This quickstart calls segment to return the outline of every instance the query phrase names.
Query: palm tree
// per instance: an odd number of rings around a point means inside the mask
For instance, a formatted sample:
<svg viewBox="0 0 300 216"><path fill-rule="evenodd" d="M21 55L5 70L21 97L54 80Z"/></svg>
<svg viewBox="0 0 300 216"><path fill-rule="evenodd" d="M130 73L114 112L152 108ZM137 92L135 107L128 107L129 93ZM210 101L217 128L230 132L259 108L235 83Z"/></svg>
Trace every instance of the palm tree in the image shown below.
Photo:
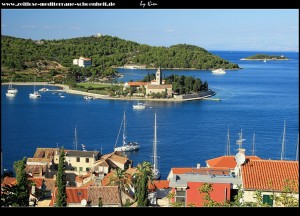
<svg viewBox="0 0 300 216"><path fill-rule="evenodd" d="M135 189L135 198L137 202L138 206L146 206L147 204L148 189L148 185L151 181L152 183L153 177L152 164L148 162L143 162L142 164L138 164L137 168L138 170L138 172L134 174L133 178Z"/></svg>
<svg viewBox="0 0 300 216"><path fill-rule="evenodd" d="M109 185L113 185L118 186L121 191L125 191L125 190L130 188L131 182L130 176L123 170L119 168L117 168L117 169L113 171L113 175L109 177Z"/></svg>

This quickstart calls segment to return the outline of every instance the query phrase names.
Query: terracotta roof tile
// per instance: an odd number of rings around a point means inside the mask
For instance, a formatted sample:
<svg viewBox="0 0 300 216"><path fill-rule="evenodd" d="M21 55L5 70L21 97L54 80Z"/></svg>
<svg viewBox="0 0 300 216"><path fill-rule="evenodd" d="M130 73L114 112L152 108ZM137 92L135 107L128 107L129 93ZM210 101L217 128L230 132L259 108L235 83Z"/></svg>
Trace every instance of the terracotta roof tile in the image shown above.
<svg viewBox="0 0 300 216"><path fill-rule="evenodd" d="M47 163L50 162L50 159L46 158L27 158L27 163L30 162Z"/></svg>
<svg viewBox="0 0 300 216"><path fill-rule="evenodd" d="M43 184L44 180L44 178L29 178L27 179L35 183L37 188L41 188Z"/></svg>
<svg viewBox="0 0 300 216"><path fill-rule="evenodd" d="M230 170L226 167L215 167L213 168L204 167L200 168L172 168L173 175L174 174L185 174L194 173L207 175L208 174L214 175L212 174L219 175L226 175L230 174Z"/></svg>
<svg viewBox="0 0 300 216"><path fill-rule="evenodd" d="M236 166L235 156L222 156L220 157L214 158L206 161L209 167L227 167L231 169L235 168ZM262 160L259 157L255 156L246 156L246 159L255 160Z"/></svg>
<svg viewBox="0 0 300 216"><path fill-rule="evenodd" d="M13 177L6 176L3 180L1 184L1 187L5 185L11 185L11 186L16 184L16 179L17 178Z"/></svg>
<svg viewBox="0 0 300 216"><path fill-rule="evenodd" d="M75 182L77 182L82 183L84 179L90 177L91 175L90 171L89 173L88 173L85 175L77 175L75 178Z"/></svg>
<svg viewBox="0 0 300 216"><path fill-rule="evenodd" d="M269 160L251 160L242 166L242 175L243 187L248 190L269 190L282 191L285 185L285 180L292 180L296 182L296 192L299 188L299 161L291 161Z"/></svg>
<svg viewBox="0 0 300 216"><path fill-rule="evenodd" d="M37 173L39 174L41 170L43 174L45 173L46 169L46 165L26 165L25 169L26 173L37 174Z"/></svg>
<svg viewBox="0 0 300 216"><path fill-rule="evenodd" d="M99 165L97 166L109 167L109 166L105 160L103 159L99 160L94 163L94 166Z"/></svg>
<svg viewBox="0 0 300 216"><path fill-rule="evenodd" d="M172 84L164 84L160 85L152 84L148 84L147 87L149 89L159 89L172 88Z"/></svg>
<svg viewBox="0 0 300 216"><path fill-rule="evenodd" d="M35 154L34 153L34 158L46 158L50 159L51 156L54 156L56 150L57 151L60 149L58 148L37 148Z"/></svg>
<svg viewBox="0 0 300 216"><path fill-rule="evenodd" d="M150 190L161 189L165 189L169 188L169 180L153 180L155 181L151 181L153 182L148 184L148 189Z"/></svg>
<svg viewBox="0 0 300 216"><path fill-rule="evenodd" d="M88 199L87 192L87 188L66 187L67 202L68 204L72 203L76 203L80 204L83 199L87 200ZM55 194L52 198L50 205L54 205L56 201L57 193L57 188L55 188Z"/></svg>
<svg viewBox="0 0 300 216"><path fill-rule="evenodd" d="M127 173L131 175L131 176L139 171L138 170L137 168L130 167L132 168L127 169L126 172Z"/></svg>
<svg viewBox="0 0 300 216"><path fill-rule="evenodd" d="M99 197L103 198L102 199L103 205L112 205L110 204L117 205L121 205L121 199L119 191L118 186L90 186L88 189L88 201L92 202L91 203L91 205L95 205L97 206L99 201Z"/></svg>
<svg viewBox="0 0 300 216"><path fill-rule="evenodd" d="M110 177L114 175L115 174L111 172L107 174L102 180L102 185L104 186L108 186L110 182Z"/></svg>
<svg viewBox="0 0 300 216"><path fill-rule="evenodd" d="M123 157L115 154L112 154L108 159L112 161L113 163L114 161L119 163L124 164L128 161L128 158L127 157Z"/></svg>
<svg viewBox="0 0 300 216"><path fill-rule="evenodd" d="M147 82L127 82L129 86L140 86L147 85Z"/></svg>

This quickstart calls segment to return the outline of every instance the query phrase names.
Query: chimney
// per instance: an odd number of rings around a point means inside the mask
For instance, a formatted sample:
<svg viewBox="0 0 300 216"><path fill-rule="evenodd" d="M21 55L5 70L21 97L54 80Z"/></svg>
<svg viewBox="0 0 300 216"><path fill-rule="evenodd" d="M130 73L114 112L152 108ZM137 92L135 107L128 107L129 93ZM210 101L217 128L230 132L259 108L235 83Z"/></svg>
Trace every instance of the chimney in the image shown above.
<svg viewBox="0 0 300 216"><path fill-rule="evenodd" d="M35 195L35 186L36 188L35 184L33 184L31 190L31 194L34 195Z"/></svg>
<svg viewBox="0 0 300 216"><path fill-rule="evenodd" d="M238 152L244 155L245 155L245 149L243 148L237 149L240 151Z"/></svg>
<svg viewBox="0 0 300 216"><path fill-rule="evenodd" d="M200 165L200 163L197 163L196 167L197 167L198 170L201 166Z"/></svg>

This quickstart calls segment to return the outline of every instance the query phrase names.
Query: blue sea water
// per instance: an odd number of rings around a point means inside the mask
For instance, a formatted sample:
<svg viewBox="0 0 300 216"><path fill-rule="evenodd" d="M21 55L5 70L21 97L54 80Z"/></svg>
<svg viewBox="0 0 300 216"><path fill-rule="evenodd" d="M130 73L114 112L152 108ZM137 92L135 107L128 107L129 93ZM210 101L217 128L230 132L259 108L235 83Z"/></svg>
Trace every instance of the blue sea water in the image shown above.
<svg viewBox="0 0 300 216"><path fill-rule="evenodd" d="M293 52L267 53L268 54L283 55L291 59L287 61L243 61L239 59L261 52L240 52L212 51L217 55L232 62L239 64L242 69L229 71L224 75L213 75L211 71L199 70L194 71L174 70L162 70L164 77L173 74L192 76L208 82L210 88L216 91L221 101L206 100L183 102L146 102L147 108L143 110L132 110L133 101L97 100L85 101L82 96L64 93L65 99L51 92L42 93L42 97L38 99L30 99L28 95L33 91L33 86L15 86L19 91L15 98L9 98L4 95L8 86L1 86L1 139L3 168L12 170L13 162L24 157L32 157L37 147L52 147L63 146L68 149L74 149L74 131L77 124L77 135L79 144L84 144L88 150L102 150L103 154L112 152L114 147L122 119L124 110L126 110L127 122L127 141L139 141L141 147L140 151L127 153L128 157L133 161L135 165L143 161L151 161L154 132L154 113L157 112L157 132L159 163L159 168L162 174L162 178L166 178L172 167L192 167L199 163L204 167L206 160L224 155L226 151L228 126L230 130L231 155L235 155L237 151L236 141L239 133L243 129L243 136L246 140L243 145L247 155L252 155L252 137L255 132L255 154L264 159L280 159L284 121L286 122L286 133L285 160L295 160L297 141L299 130L299 53ZM149 73L155 72L155 70L132 70L118 69L125 76L117 81L139 80ZM121 145L121 137L117 144ZM49 87L52 91L56 87ZM44 86L35 86L39 88Z"/></svg>

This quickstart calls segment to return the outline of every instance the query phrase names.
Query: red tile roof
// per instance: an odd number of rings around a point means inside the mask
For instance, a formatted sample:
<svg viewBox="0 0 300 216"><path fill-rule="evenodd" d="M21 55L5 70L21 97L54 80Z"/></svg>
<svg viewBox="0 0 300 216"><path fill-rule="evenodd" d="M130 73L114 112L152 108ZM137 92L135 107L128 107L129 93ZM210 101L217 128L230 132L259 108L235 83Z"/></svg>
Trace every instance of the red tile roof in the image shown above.
<svg viewBox="0 0 300 216"><path fill-rule="evenodd" d="M59 151L59 148L37 148L35 154L34 153L34 158L46 158L50 159L51 156L54 156L55 152L55 151Z"/></svg>
<svg viewBox="0 0 300 216"><path fill-rule="evenodd" d="M102 180L102 185L105 186L109 185L110 181L110 177L114 175L115 174L111 172L107 174Z"/></svg>
<svg viewBox="0 0 300 216"><path fill-rule="evenodd" d="M242 175L243 187L248 190L269 190L282 191L285 185L285 180L291 180L296 182L295 188L297 192L299 188L299 161L291 161L269 160L251 160L242 166Z"/></svg>
<svg viewBox="0 0 300 216"><path fill-rule="evenodd" d="M207 165L210 167L227 167L231 169L235 168L236 166L235 156L223 156L215 158L206 161ZM262 159L256 156L246 156L246 159L255 160L260 160Z"/></svg>
<svg viewBox="0 0 300 216"><path fill-rule="evenodd" d="M112 161L113 162L117 162L123 164L125 164L128 160L128 158L127 157L123 157L115 154L112 154L108 159Z"/></svg>
<svg viewBox="0 0 300 216"><path fill-rule="evenodd" d="M215 167L213 168L204 167L200 168L173 168L170 170L174 173L172 174L187 174L191 173L206 174L216 174L214 175L221 174L229 174L229 169L226 167Z"/></svg>
<svg viewBox="0 0 300 216"><path fill-rule="evenodd" d="M139 171L138 170L135 166L135 168L133 167L132 167L128 169L127 168L126 173L127 173L131 175L131 176Z"/></svg>
<svg viewBox="0 0 300 216"><path fill-rule="evenodd" d="M152 84L148 84L147 87L149 89L161 89L172 88L172 84L164 84L160 85Z"/></svg>
<svg viewBox="0 0 300 216"><path fill-rule="evenodd" d="M146 82L127 82L129 86L141 86L149 84Z"/></svg>
<svg viewBox="0 0 300 216"><path fill-rule="evenodd" d="M44 180L44 178L29 178L27 179L35 183L37 188L41 188L43 184Z"/></svg>
<svg viewBox="0 0 300 216"><path fill-rule="evenodd" d="M68 204L72 203L76 203L80 204L83 199L88 200L87 192L87 188L66 187L67 202ZM55 204L57 195L57 188L55 188L55 190L54 194L50 203L50 206Z"/></svg>
<svg viewBox="0 0 300 216"><path fill-rule="evenodd" d="M1 187L5 185L10 185L11 186L16 184L16 179L17 178L13 177L6 176L3 180L1 184Z"/></svg>
<svg viewBox="0 0 300 216"><path fill-rule="evenodd" d="M161 189L165 189L169 188L169 180L153 180L155 181L151 181L153 182L148 184L148 189L150 190Z"/></svg>
<svg viewBox="0 0 300 216"><path fill-rule="evenodd" d="M91 175L90 171L89 173L88 173L85 175L77 175L75 178L75 182L77 182L82 183L84 179L90 177Z"/></svg>
<svg viewBox="0 0 300 216"><path fill-rule="evenodd" d="M98 206L100 196L102 199L103 206L104 205L121 205L121 200L120 193L118 187L119 186L104 186L106 187L100 186L90 186L88 189L88 199L91 203L92 206Z"/></svg>

